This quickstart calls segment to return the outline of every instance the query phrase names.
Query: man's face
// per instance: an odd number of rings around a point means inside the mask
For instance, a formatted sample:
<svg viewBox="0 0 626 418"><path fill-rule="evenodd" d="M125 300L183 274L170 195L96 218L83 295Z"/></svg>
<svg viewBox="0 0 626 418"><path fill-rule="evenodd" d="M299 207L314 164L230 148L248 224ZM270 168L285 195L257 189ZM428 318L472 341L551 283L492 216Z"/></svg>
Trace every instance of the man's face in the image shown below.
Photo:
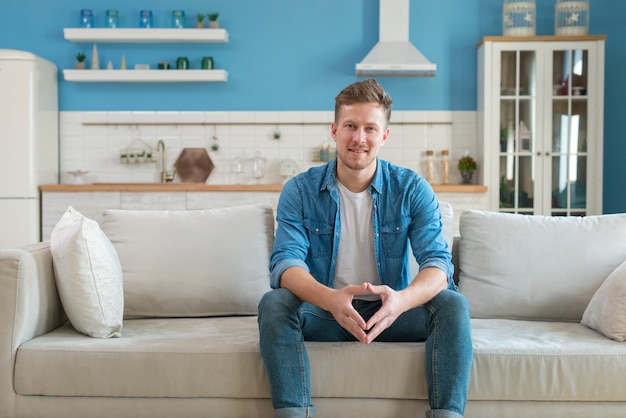
<svg viewBox="0 0 626 418"><path fill-rule="evenodd" d="M337 147L338 163L344 167L353 170L372 169L372 175L375 168L375 160L382 145L386 142L389 132L384 111L382 107L376 103L355 103L341 107L338 120L331 125L331 132Z"/></svg>

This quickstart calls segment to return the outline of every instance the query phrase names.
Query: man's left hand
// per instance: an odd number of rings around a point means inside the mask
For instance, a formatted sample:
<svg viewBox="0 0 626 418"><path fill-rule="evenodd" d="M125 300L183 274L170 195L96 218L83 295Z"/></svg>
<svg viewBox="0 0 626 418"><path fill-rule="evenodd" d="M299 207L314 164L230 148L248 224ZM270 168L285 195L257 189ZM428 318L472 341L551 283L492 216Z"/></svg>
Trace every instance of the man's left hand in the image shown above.
<svg viewBox="0 0 626 418"><path fill-rule="evenodd" d="M393 324L398 317L407 310L400 293L385 285L374 286L368 282L367 289L368 293L379 295L381 299L382 305L380 309L370 318L366 325L367 335L364 344L369 344L386 329Z"/></svg>

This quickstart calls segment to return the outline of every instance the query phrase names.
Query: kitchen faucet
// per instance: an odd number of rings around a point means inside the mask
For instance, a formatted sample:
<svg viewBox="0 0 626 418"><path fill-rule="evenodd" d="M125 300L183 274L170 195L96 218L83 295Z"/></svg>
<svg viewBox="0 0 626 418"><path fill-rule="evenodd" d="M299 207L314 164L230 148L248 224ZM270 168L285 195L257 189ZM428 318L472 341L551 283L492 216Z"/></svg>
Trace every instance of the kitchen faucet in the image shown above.
<svg viewBox="0 0 626 418"><path fill-rule="evenodd" d="M159 152L160 156L161 181L161 183L171 182L174 180L175 172L168 173L166 169L166 158L165 145L162 139L157 142L157 152Z"/></svg>

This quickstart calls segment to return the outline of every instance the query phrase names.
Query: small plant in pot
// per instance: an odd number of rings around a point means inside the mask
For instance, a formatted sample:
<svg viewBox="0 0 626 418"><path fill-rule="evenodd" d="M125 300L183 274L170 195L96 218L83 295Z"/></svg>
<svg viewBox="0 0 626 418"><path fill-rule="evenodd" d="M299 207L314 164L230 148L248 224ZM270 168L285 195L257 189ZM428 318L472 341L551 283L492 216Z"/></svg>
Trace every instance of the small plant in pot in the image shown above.
<svg viewBox="0 0 626 418"><path fill-rule="evenodd" d="M209 27L212 28L218 28L220 27L218 19L219 15L219 13L209 13L207 16L209 20Z"/></svg>
<svg viewBox="0 0 626 418"><path fill-rule="evenodd" d="M87 55L82 52L79 52L75 54L76 61L78 61L75 64L75 69L85 69L85 64L86 56Z"/></svg>
<svg viewBox="0 0 626 418"><path fill-rule="evenodd" d="M457 166L461 174L462 178L462 184L471 184L474 171L477 169L477 164L475 160L468 154L467 154L460 158Z"/></svg>
<svg viewBox="0 0 626 418"><path fill-rule="evenodd" d="M205 28L204 19L205 15L201 13L198 13L196 16L197 20L195 25L197 29L198 28Z"/></svg>

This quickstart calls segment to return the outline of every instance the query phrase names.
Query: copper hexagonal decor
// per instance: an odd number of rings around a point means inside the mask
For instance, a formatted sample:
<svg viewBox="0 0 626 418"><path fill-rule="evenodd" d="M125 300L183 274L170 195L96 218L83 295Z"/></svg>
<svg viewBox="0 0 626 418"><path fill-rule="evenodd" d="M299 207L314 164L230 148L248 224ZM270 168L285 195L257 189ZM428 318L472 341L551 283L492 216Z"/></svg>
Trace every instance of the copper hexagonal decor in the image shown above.
<svg viewBox="0 0 626 418"><path fill-rule="evenodd" d="M181 152L174 164L174 167L177 175L181 182L188 183L205 183L210 174L214 168L214 164L205 148L184 148Z"/></svg>

